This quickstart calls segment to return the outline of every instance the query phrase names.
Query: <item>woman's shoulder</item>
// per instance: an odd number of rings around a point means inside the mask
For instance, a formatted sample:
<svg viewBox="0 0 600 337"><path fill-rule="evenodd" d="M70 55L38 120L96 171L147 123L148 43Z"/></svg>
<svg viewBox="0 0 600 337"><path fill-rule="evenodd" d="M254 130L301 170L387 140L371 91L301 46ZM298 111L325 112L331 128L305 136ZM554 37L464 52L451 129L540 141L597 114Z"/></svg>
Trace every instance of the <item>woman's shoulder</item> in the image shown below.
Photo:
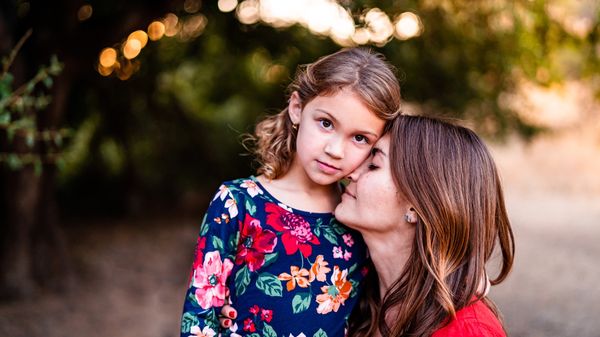
<svg viewBox="0 0 600 337"><path fill-rule="evenodd" d="M433 334L432 337L506 337L506 335L499 320L488 306L483 301L479 300L460 310L456 314L456 318Z"/></svg>

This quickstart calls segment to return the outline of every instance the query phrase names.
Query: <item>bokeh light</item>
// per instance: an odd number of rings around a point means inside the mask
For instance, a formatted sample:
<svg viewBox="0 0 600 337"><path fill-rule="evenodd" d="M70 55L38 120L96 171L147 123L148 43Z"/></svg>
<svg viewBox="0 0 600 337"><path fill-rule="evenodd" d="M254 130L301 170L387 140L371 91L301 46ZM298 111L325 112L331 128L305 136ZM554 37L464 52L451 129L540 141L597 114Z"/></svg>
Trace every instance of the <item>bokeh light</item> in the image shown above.
<svg viewBox="0 0 600 337"><path fill-rule="evenodd" d="M421 22L419 18L416 14L409 12L405 12L398 16L395 25L395 33L397 38L401 40L406 40L418 36L422 33L422 26Z"/></svg>
<svg viewBox="0 0 600 337"><path fill-rule="evenodd" d="M237 6L236 14L240 22L244 24L253 24L259 21L260 17L259 13L260 3L256 0L245 0Z"/></svg>
<svg viewBox="0 0 600 337"><path fill-rule="evenodd" d="M113 48L106 48L101 51L99 58L99 61L100 65L106 68L110 68L111 67L115 64L117 57L117 51Z"/></svg>
<svg viewBox="0 0 600 337"><path fill-rule="evenodd" d="M179 19L176 15L172 13L168 13L163 20L163 21L165 28L165 36L169 37L173 37L174 36L178 33L179 29Z"/></svg>
<svg viewBox="0 0 600 337"><path fill-rule="evenodd" d="M146 46L148 39L148 37L146 33L142 30L137 30L130 34L127 39L128 40L134 39L139 41L141 46L141 48L144 48Z"/></svg>
<svg viewBox="0 0 600 337"><path fill-rule="evenodd" d="M184 10L188 13L193 14L199 11L201 6L201 1L199 0L185 0L184 5Z"/></svg>
<svg viewBox="0 0 600 337"><path fill-rule="evenodd" d="M142 48L141 43L139 40L135 39L131 39L127 40L123 47L123 53L124 57L128 59L132 59L138 56Z"/></svg>
<svg viewBox="0 0 600 337"><path fill-rule="evenodd" d="M93 10L92 6L88 4L81 6L78 11L77 16L79 21L84 21L88 19L92 16Z"/></svg>
<svg viewBox="0 0 600 337"><path fill-rule="evenodd" d="M155 41L159 40L160 39L164 36L165 32L165 25L161 22L157 21L153 21L148 27L148 36L150 40Z"/></svg>
<svg viewBox="0 0 600 337"><path fill-rule="evenodd" d="M220 11L225 12L229 12L234 11L238 4L238 1L236 0L219 0L218 3L218 7Z"/></svg>

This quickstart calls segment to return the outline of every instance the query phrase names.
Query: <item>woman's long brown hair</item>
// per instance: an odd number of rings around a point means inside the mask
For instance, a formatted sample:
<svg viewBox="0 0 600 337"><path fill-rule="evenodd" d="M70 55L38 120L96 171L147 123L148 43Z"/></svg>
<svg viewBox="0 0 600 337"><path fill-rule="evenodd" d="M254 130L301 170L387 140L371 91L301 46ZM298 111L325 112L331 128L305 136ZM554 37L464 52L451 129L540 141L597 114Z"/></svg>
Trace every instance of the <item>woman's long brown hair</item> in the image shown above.
<svg viewBox="0 0 600 337"><path fill-rule="evenodd" d="M378 330L382 336L429 336L451 320L456 312L483 296L477 292L480 283L485 279L485 267L497 245L502 257L496 277L490 280L492 284L498 284L506 278L513 264L514 248L514 238L505 207L502 188L495 164L483 141L471 130L440 119L418 116L400 116L391 127L390 162L393 178L398 189L413 206L418 216L412 253L400 277L390 288L382 299L378 287L377 275L373 266L368 275L360 303L352 315L349 336L373 336ZM486 298L485 302L498 315L492 302Z"/></svg>

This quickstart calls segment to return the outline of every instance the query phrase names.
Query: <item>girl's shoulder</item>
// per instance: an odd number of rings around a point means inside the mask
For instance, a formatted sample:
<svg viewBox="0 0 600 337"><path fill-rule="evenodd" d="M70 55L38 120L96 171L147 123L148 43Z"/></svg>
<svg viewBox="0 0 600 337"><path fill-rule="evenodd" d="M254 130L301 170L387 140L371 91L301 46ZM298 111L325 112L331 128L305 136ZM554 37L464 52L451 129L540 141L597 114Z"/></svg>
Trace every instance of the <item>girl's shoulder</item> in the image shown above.
<svg viewBox="0 0 600 337"><path fill-rule="evenodd" d="M440 329L433 333L432 337L507 337L499 320L488 306L483 301L479 300L456 312L456 318Z"/></svg>

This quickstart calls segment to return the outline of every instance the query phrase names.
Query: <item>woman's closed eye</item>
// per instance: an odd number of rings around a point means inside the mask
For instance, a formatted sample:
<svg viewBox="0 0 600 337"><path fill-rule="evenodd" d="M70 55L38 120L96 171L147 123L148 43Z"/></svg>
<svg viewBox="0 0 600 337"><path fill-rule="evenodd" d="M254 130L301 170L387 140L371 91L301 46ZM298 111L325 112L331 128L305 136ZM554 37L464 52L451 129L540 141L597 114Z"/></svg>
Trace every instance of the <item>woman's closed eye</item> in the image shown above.
<svg viewBox="0 0 600 337"><path fill-rule="evenodd" d="M368 166L368 170L371 171L375 170L379 168L380 167L372 163L369 163Z"/></svg>

